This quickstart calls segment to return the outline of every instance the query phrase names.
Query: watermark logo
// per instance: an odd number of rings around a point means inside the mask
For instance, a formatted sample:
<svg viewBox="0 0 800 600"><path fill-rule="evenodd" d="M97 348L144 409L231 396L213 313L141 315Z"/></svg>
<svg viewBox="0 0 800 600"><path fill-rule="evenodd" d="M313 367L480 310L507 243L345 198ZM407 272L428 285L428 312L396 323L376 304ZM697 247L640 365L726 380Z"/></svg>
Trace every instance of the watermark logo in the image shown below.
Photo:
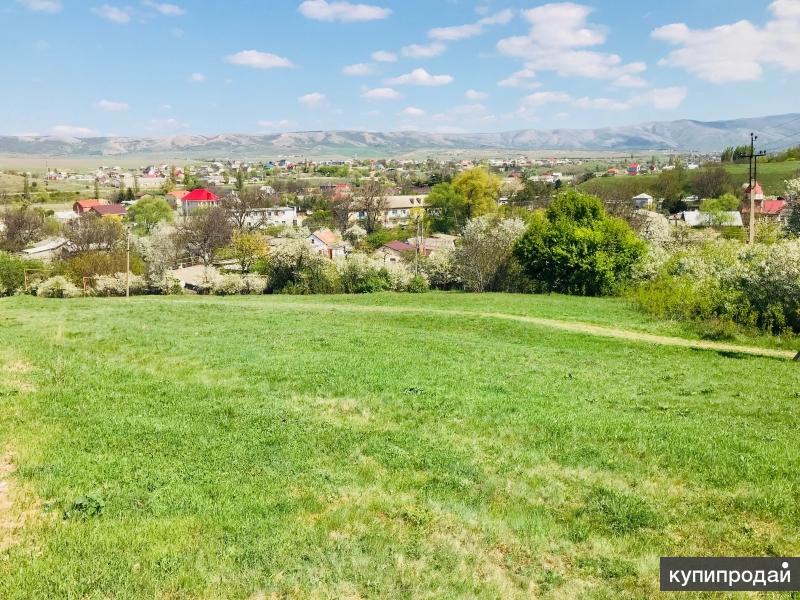
<svg viewBox="0 0 800 600"><path fill-rule="evenodd" d="M660 591L800 591L800 558L721 558L662 557L660 561Z"/></svg>

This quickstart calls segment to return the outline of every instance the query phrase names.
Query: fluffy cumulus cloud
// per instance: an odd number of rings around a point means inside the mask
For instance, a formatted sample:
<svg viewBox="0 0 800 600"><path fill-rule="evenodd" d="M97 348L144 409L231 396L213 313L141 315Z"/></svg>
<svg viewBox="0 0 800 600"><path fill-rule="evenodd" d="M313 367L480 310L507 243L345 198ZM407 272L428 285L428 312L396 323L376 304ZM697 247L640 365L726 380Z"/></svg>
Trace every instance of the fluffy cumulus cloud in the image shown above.
<svg viewBox="0 0 800 600"><path fill-rule="evenodd" d="M775 0L768 6L772 18L761 28L746 20L707 29L691 29L684 23L667 24L652 31L651 35L654 39L667 42L678 47L658 63L661 65L682 68L699 78L716 84L754 80L760 78L767 64L791 72L800 72L800 0Z"/></svg>
<svg viewBox="0 0 800 600"><path fill-rule="evenodd" d="M312 92L299 97L298 100L302 105L308 108L314 109L324 107L327 101L327 98L325 94L318 92Z"/></svg>
<svg viewBox="0 0 800 600"><path fill-rule="evenodd" d="M392 88L386 87L381 88L367 89L361 93L362 98L373 101L386 100L395 100L403 97L400 93Z"/></svg>
<svg viewBox="0 0 800 600"><path fill-rule="evenodd" d="M434 43L427 45L414 44L403 47L401 51L402 55L409 58L418 59L425 59L437 56L443 53L446 48L444 44L435 41Z"/></svg>
<svg viewBox="0 0 800 600"><path fill-rule="evenodd" d="M457 26L442 27L434 28L428 31L428 35L430 38L442 41L456 41L477 36L483 33L486 26L502 24L507 24L513 17L513 11L509 9L500 12L494 15L485 17L476 22Z"/></svg>
<svg viewBox="0 0 800 600"><path fill-rule="evenodd" d="M488 98L488 94L484 92L478 91L473 89L469 89L464 95L467 99L477 101L484 100Z"/></svg>
<svg viewBox="0 0 800 600"><path fill-rule="evenodd" d="M322 21L332 21L349 22L378 20L387 18L393 13L390 9L372 5L362 4L354 4L344 1L310 0L306 0L300 4L298 9L302 15L310 19Z"/></svg>
<svg viewBox="0 0 800 600"><path fill-rule="evenodd" d="M374 74L376 71L376 65L369 63L359 63L346 66L342 69L342 74L349 76L366 76Z"/></svg>
<svg viewBox="0 0 800 600"><path fill-rule="evenodd" d="M412 72L387 80L390 85L406 85L429 86L433 87L447 85L454 81L453 77L445 74L441 75L432 75L422 68L416 68Z"/></svg>
<svg viewBox="0 0 800 600"><path fill-rule="evenodd" d="M225 61L231 64L265 70L279 68L292 68L294 65L290 60L272 53L261 52L254 50L245 50L225 57Z"/></svg>
<svg viewBox="0 0 800 600"><path fill-rule="evenodd" d="M102 110L110 112L121 112L128 111L130 107L128 103L124 102L105 100L107 99L102 99L95 104L96 107Z"/></svg>
<svg viewBox="0 0 800 600"><path fill-rule="evenodd" d="M661 88L652 90L633 99L633 104L640 104L648 106L661 110L666 110L678 108L687 97L688 91L686 87L678 86L673 87Z"/></svg>
<svg viewBox="0 0 800 600"><path fill-rule="evenodd" d="M196 73L192 73L189 77L188 80L193 83L201 83L205 82L206 78L206 77L203 73L195 72Z"/></svg>
<svg viewBox="0 0 800 600"><path fill-rule="evenodd" d="M607 34L605 27L587 22L593 8L570 2L546 4L523 12L523 18L531 25L528 35L511 37L500 40L497 45L500 53L523 60L527 70L553 71L563 76L575 76L596 79L619 80L624 77L636 75L646 70L646 65L642 62L625 63L619 55L587 49L605 44ZM621 84L632 82L629 80L621 80Z"/></svg>
<svg viewBox="0 0 800 600"><path fill-rule="evenodd" d="M402 111L400 113L401 116L412 118L419 118L423 117L427 114L423 109L416 107L411 106L406 108Z"/></svg>
<svg viewBox="0 0 800 600"><path fill-rule="evenodd" d="M383 62L388 63L395 62L399 59L396 54L388 51L378 50L380 51L373 52L371 56L373 60L379 62Z"/></svg>
<svg viewBox="0 0 800 600"><path fill-rule="evenodd" d="M106 4L91 9L94 13L102 18L117 24L127 24L131 19L134 10L130 6L119 7Z"/></svg>
<svg viewBox="0 0 800 600"><path fill-rule="evenodd" d="M164 16L180 16L185 15L187 11L179 5L167 3L161 3L150 0L146 0L144 4Z"/></svg>
<svg viewBox="0 0 800 600"><path fill-rule="evenodd" d="M497 83L501 87L513 87L532 88L539 87L542 83L532 80L537 76L534 70L526 68L515 72L508 77Z"/></svg>
<svg viewBox="0 0 800 600"><path fill-rule="evenodd" d="M55 13L62 11L62 5L60 0L18 0L20 4L29 10L38 12Z"/></svg>

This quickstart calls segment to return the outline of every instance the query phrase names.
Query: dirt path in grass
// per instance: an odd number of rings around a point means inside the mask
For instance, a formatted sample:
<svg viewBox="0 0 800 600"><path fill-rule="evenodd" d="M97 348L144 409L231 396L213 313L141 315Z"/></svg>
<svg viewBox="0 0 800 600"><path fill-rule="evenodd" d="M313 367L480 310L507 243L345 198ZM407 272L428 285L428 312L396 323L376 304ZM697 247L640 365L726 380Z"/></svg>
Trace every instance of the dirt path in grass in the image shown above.
<svg viewBox="0 0 800 600"><path fill-rule="evenodd" d="M795 352L789 350L773 349L702 340L696 340L667 336L576 321L566 321L554 319L516 315L505 313L410 307L369 306L359 305L302 303L291 303L291 307L337 311L369 312L384 313L408 313L487 318L527 323L543 327L582 334L669 346L792 360L798 356Z"/></svg>

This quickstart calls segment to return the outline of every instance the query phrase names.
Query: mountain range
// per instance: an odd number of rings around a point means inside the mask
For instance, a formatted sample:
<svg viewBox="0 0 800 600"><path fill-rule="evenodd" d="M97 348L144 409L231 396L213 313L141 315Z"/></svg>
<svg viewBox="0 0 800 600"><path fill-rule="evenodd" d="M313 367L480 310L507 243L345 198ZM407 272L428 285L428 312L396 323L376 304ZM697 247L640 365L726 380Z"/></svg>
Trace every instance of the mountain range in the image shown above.
<svg viewBox="0 0 800 600"><path fill-rule="evenodd" d="M785 124L800 121L800 113L790 114L707 122L692 120L681 120L592 129L527 129L493 133L436 133L409 131L383 133L359 131L316 131L277 133L262 135L234 134L211 135L180 135L169 137L104 137L0 136L0 155L71 157L157 155L204 157L236 156L249 158L298 155L395 156L422 151L718 151L726 147L748 143L750 132L755 132L772 150L798 144L796 135L787 135Z"/></svg>

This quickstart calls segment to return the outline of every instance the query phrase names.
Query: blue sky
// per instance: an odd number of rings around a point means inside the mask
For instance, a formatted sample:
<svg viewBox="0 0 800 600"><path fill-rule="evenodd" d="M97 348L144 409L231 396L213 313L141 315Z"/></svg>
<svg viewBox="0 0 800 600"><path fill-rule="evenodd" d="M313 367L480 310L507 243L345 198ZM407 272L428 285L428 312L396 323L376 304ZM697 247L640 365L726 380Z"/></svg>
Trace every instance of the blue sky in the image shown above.
<svg viewBox="0 0 800 600"><path fill-rule="evenodd" d="M508 0L366 0L362 3L321 0L136 1L2 0L0 50L4 59L4 84L0 100L0 134L147 135L242 133L330 129L457 131L498 131L524 128L595 127L684 118L710 120L785 113L800 109L800 0L679 0L623 4L612 0L554 3Z"/></svg>

